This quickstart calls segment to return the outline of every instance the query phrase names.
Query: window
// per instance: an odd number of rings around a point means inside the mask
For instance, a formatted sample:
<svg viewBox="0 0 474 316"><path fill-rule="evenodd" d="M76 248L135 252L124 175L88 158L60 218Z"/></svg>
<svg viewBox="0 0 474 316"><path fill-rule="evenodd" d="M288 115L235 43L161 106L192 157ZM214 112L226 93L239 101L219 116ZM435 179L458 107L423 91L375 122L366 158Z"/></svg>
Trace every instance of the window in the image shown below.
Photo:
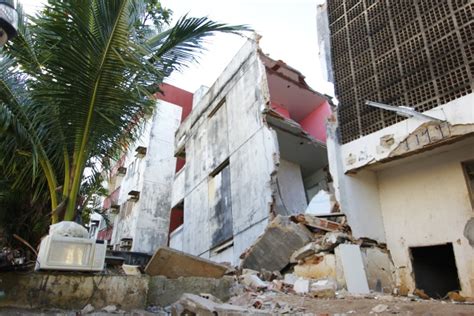
<svg viewBox="0 0 474 316"><path fill-rule="evenodd" d="M175 172L177 173L185 166L186 162L186 152L185 147L182 147L176 154L176 159L177 157L176 163L176 167Z"/></svg>
<svg viewBox="0 0 474 316"><path fill-rule="evenodd" d="M211 239L212 247L219 246L233 238L233 222L231 196L231 185L229 160L227 159L213 171L210 175L208 186L209 203L210 211L209 219L212 235Z"/></svg>
<svg viewBox="0 0 474 316"><path fill-rule="evenodd" d="M462 164L466 180L469 194L471 202L472 207L474 208L474 160L473 160L462 163Z"/></svg>

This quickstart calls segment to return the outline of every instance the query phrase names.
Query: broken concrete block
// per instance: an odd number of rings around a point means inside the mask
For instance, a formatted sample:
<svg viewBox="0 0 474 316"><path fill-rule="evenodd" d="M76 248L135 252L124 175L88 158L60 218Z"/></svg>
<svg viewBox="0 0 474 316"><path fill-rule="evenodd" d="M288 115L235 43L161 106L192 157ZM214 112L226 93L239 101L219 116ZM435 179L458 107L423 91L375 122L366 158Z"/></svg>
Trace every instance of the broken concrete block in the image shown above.
<svg viewBox="0 0 474 316"><path fill-rule="evenodd" d="M336 232L329 232L325 234L320 243L320 244L322 251L331 251L338 245L347 241L348 241L352 240L351 236L345 233L338 231L334 231Z"/></svg>
<svg viewBox="0 0 474 316"><path fill-rule="evenodd" d="M331 278L336 279L336 262L335 255L331 254L327 254L323 255L315 255L305 259L305 260L294 267L294 273L299 277L310 279L322 279Z"/></svg>
<svg viewBox="0 0 474 316"><path fill-rule="evenodd" d="M319 252L320 246L316 243L312 242L307 244L293 253L290 258L290 263L296 263L306 258Z"/></svg>
<svg viewBox="0 0 474 316"><path fill-rule="evenodd" d="M123 264L122 267L123 270L126 275L141 275L140 266L133 265L129 265Z"/></svg>
<svg viewBox="0 0 474 316"><path fill-rule="evenodd" d="M251 274L258 275L259 273L258 271L250 269L243 269L242 271L242 275Z"/></svg>
<svg viewBox="0 0 474 316"><path fill-rule="evenodd" d="M294 284L298 278L295 274L291 273L287 273L289 274L285 274L283 282L286 284L290 285L294 285Z"/></svg>
<svg viewBox="0 0 474 316"><path fill-rule="evenodd" d="M466 298L461 295L457 292L455 291L451 291L447 293L447 297L451 300L457 302L465 302L466 300Z"/></svg>
<svg viewBox="0 0 474 316"><path fill-rule="evenodd" d="M360 249L358 245L341 244L335 248L335 255L339 257L342 265L342 269L344 274L344 278L346 283L348 292L355 294L366 294L370 293L361 253Z"/></svg>
<svg viewBox="0 0 474 316"><path fill-rule="evenodd" d="M305 279L297 279L294 284L293 288L296 293L301 294L305 294L309 292L310 281Z"/></svg>
<svg viewBox="0 0 474 316"><path fill-rule="evenodd" d="M385 312L388 308L388 306L384 304L379 304L372 308L371 312L376 313L381 313Z"/></svg>
<svg viewBox="0 0 474 316"><path fill-rule="evenodd" d="M307 214L298 214L300 215L295 215L290 217L292 221L303 224L309 227L321 230L328 231L341 231L343 230L343 226L339 223L320 218L317 217L313 215Z"/></svg>
<svg viewBox="0 0 474 316"><path fill-rule="evenodd" d="M82 307L81 314L87 314L92 312L96 309L95 308L93 305L89 304L87 304L83 309Z"/></svg>
<svg viewBox="0 0 474 316"><path fill-rule="evenodd" d="M114 305L107 305L109 306L104 306L106 307L102 308L102 311L104 311L108 313L112 313L116 311L117 311L117 307Z"/></svg>
<svg viewBox="0 0 474 316"><path fill-rule="evenodd" d="M214 262L166 247L160 247L150 260L145 269L146 273L152 276L161 275L173 279L181 277L197 277L220 278L224 275L227 269L225 265L218 264Z"/></svg>
<svg viewBox="0 0 474 316"><path fill-rule="evenodd" d="M312 282L311 282L309 291L312 296L320 298L335 298L336 296L337 285L335 281L332 279L323 279Z"/></svg>
<svg viewBox="0 0 474 316"><path fill-rule="evenodd" d="M219 304L194 294L188 294L186 293L181 296L180 300L172 305L171 310L171 315L198 315L202 316L225 315L270 315L271 312L243 307L227 304Z"/></svg>
<svg viewBox="0 0 474 316"><path fill-rule="evenodd" d="M393 264L388 252L379 248L375 247L370 247L368 248L361 248L362 256L366 273L367 278L369 287L371 290L386 293L393 293L394 280L393 271L395 271Z"/></svg>
<svg viewBox="0 0 474 316"><path fill-rule="evenodd" d="M268 283L261 280L257 275L253 274L247 274L242 276L241 277L241 283L247 286L257 290L264 289L268 287Z"/></svg>
<svg viewBox="0 0 474 316"><path fill-rule="evenodd" d="M424 290L422 289L415 289L413 293L415 295L422 299L427 300L431 299L430 298L430 296L426 294Z"/></svg>
<svg viewBox="0 0 474 316"><path fill-rule="evenodd" d="M302 225L297 224L289 220L289 218L279 215L269 224L262 236L260 236L254 244L245 254L241 265L242 267L257 270L265 269L271 271L280 271L290 263L290 258L294 251L300 248L312 240L312 234L307 228Z"/></svg>

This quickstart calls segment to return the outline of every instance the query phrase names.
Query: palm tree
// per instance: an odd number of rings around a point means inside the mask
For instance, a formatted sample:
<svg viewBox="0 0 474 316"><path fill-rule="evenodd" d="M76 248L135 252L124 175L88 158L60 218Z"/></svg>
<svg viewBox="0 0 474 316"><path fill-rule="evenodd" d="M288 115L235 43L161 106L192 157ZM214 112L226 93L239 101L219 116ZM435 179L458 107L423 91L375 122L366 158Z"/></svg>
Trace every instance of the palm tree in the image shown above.
<svg viewBox="0 0 474 316"><path fill-rule="evenodd" d="M85 167L95 161L102 161L115 152L123 150L137 137L143 117L151 114L154 107L153 94L158 91L160 83L175 70L179 70L195 60L202 50L206 39L217 32L237 33L249 29L244 26L233 26L217 23L205 18L182 17L172 28L162 31L169 18L170 12L162 8L157 0L49 0L42 12L30 21L20 20L18 36L5 49L0 62L0 145L3 151L0 155L0 168L3 178L13 179L14 187L30 188L34 191L40 191L47 186L51 208L51 219L53 223L74 218Z"/></svg>

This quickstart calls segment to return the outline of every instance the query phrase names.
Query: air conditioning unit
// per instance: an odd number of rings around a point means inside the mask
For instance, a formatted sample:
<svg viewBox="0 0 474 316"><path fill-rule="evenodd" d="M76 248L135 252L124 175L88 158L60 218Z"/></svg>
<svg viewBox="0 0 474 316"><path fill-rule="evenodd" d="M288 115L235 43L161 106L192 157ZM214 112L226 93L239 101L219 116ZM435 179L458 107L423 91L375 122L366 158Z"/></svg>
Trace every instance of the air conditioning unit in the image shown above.
<svg viewBox="0 0 474 316"><path fill-rule="evenodd" d="M106 241L82 238L68 237L57 235L47 235L41 242L36 265L35 270L59 270L82 271L102 271L104 267L107 245Z"/></svg>

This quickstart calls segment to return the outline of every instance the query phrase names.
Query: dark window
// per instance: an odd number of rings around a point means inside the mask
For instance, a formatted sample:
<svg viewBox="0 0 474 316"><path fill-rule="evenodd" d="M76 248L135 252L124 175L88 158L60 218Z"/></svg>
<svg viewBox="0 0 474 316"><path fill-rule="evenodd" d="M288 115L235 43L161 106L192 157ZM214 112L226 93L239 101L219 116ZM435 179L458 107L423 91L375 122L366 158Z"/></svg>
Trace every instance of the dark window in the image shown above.
<svg viewBox="0 0 474 316"><path fill-rule="evenodd" d="M411 248L412 263L416 286L417 288L422 290L432 298L444 298L449 291L459 291L460 287L457 269L452 244L449 243L448 244L432 246L418 247Z"/></svg>
<svg viewBox="0 0 474 316"><path fill-rule="evenodd" d="M229 160L227 160L219 166L211 173L208 185L210 216L210 224L212 236L211 239L212 247L216 247L229 240L233 237L233 223L232 214L231 191L231 178Z"/></svg>

